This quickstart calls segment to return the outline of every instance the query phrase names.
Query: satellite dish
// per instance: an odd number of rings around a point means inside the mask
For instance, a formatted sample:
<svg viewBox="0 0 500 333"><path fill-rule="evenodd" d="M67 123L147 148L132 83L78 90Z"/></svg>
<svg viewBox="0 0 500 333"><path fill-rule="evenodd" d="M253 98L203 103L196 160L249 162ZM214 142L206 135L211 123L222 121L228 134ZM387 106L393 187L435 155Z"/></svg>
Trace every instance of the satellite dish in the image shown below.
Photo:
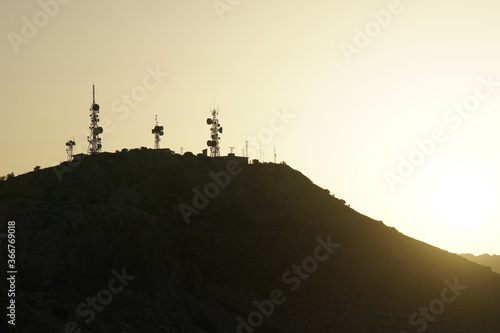
<svg viewBox="0 0 500 333"><path fill-rule="evenodd" d="M102 147L101 143L100 145L99 143L97 146L98 149L101 149Z"/></svg>
<svg viewBox="0 0 500 333"><path fill-rule="evenodd" d="M164 134L164 132L162 130L159 134L161 135L159 136L163 136Z"/></svg>
<svg viewBox="0 0 500 333"><path fill-rule="evenodd" d="M223 131L223 127L220 127L219 130L220 133L224 132Z"/></svg>
<svg viewBox="0 0 500 333"><path fill-rule="evenodd" d="M162 131L165 129L163 128L165 127L161 126L158 128Z"/></svg>
<svg viewBox="0 0 500 333"><path fill-rule="evenodd" d="M92 106L92 110L95 111L99 111L100 107L98 104L93 104Z"/></svg>
<svg viewBox="0 0 500 333"><path fill-rule="evenodd" d="M213 123L212 120L213 119L207 118L207 124L209 124L209 125Z"/></svg>

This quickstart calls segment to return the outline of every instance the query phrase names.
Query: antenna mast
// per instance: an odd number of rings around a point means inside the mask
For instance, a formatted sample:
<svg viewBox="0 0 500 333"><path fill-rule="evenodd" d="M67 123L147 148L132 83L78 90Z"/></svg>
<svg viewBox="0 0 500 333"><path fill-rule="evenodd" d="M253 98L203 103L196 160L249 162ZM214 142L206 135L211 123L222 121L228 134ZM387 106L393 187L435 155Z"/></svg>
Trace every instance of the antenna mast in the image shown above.
<svg viewBox="0 0 500 333"><path fill-rule="evenodd" d="M219 141L220 138L218 134L223 132L223 128L220 125L218 118L217 119L218 113L218 109L214 108L211 112L212 116L212 118L207 118L206 123L212 127L210 129L211 133L211 139L207 141L207 146L211 147L210 148L210 156L213 157L218 157L220 156L220 152Z"/></svg>
<svg viewBox="0 0 500 333"><path fill-rule="evenodd" d="M66 150L67 154L67 158L68 162L72 162L73 160L73 147L77 144L74 142L74 138L73 140L69 140L66 144L67 148Z"/></svg>
<svg viewBox="0 0 500 333"><path fill-rule="evenodd" d="M154 149L160 149L160 143L161 139L160 137L164 135L164 127L158 125L157 116L158 115L155 115L155 119L156 123L154 128L152 130L152 135L153 133L155 138Z"/></svg>
<svg viewBox="0 0 500 333"><path fill-rule="evenodd" d="M99 105L95 103L95 85L93 85L93 101L90 110L91 125L89 126L90 134L87 138L89 144L87 152L89 154L96 154L101 152L102 144L99 135L103 133L103 128L99 126L99 118L98 114L100 109Z"/></svg>

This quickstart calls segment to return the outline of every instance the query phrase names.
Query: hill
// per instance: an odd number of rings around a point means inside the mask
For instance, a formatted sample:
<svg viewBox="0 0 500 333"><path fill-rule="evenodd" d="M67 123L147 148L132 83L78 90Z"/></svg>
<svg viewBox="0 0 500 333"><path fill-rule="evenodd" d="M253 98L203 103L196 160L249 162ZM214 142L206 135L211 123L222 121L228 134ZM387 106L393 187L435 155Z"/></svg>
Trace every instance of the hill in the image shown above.
<svg viewBox="0 0 500 333"><path fill-rule="evenodd" d="M15 221L16 249L16 332L298 332L374 333L379 332L498 332L500 325L500 277L488 268L406 236L396 230L357 212L289 166L273 164L243 164L228 160L172 154L164 150L134 150L115 154L103 153L52 169L39 170L0 183L0 233L7 233L7 221ZM7 260L7 250L2 241L2 259ZM2 270L0 277L6 282L6 271ZM4 296L8 288L2 284Z"/></svg>
<svg viewBox="0 0 500 333"><path fill-rule="evenodd" d="M485 254L477 256L476 256L472 254L459 254L463 257L470 261L486 266L491 267L492 270L498 274L500 274L500 255L493 255Z"/></svg>

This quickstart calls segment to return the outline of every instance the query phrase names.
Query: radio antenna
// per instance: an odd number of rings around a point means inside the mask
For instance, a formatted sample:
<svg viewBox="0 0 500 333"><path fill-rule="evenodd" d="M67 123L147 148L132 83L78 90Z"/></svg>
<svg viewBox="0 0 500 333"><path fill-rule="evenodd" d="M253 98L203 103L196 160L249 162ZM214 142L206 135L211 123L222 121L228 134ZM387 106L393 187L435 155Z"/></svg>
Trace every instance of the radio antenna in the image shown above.
<svg viewBox="0 0 500 333"><path fill-rule="evenodd" d="M101 152L102 146L101 138L98 136L103 133L103 128L99 126L99 115L100 106L95 103L95 85L93 85L93 99L92 104L90 108L90 113L91 123L89 127L90 134L87 138L89 144L87 152L89 154L96 154Z"/></svg>
<svg viewBox="0 0 500 333"><path fill-rule="evenodd" d="M160 143L161 139L160 137L164 135L164 127L158 125L157 115L155 115L155 119L156 123L154 128L152 130L152 135L153 133L155 138L154 149L160 149Z"/></svg>

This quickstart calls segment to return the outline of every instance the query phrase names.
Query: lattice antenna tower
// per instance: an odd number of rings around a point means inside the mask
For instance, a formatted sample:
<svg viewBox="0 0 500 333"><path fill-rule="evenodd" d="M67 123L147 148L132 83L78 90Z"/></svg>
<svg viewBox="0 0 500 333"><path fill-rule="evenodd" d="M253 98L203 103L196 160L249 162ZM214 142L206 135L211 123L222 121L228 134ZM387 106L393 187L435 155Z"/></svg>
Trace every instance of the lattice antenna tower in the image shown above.
<svg viewBox="0 0 500 333"><path fill-rule="evenodd" d="M74 151L74 147L76 144L74 140L73 138L73 140L69 140L66 144L67 148L66 150L67 154L67 159L70 163L71 162L73 161Z"/></svg>
<svg viewBox="0 0 500 333"><path fill-rule="evenodd" d="M90 131L90 135L87 138L89 144L87 154L96 154L101 152L102 146L101 138L98 136L103 133L103 128L99 126L99 109L100 109L99 105L95 103L95 85L93 85L93 100L92 104L90 108L90 114L91 122L89 127Z"/></svg>
<svg viewBox="0 0 500 333"><path fill-rule="evenodd" d="M210 138L207 142L207 144L210 148L210 157L216 157L220 156L219 138L219 133L223 133L223 129L220 125L219 121L217 117L219 110L215 108L211 111L212 118L207 118L206 123L211 126L210 129L211 134Z"/></svg>
<svg viewBox="0 0 500 333"><path fill-rule="evenodd" d="M154 149L160 149L160 143L161 139L160 137L164 135L164 127L158 125L157 116L158 115L155 115L155 119L156 123L154 128L152 130L152 134L154 134L155 140L154 145Z"/></svg>

